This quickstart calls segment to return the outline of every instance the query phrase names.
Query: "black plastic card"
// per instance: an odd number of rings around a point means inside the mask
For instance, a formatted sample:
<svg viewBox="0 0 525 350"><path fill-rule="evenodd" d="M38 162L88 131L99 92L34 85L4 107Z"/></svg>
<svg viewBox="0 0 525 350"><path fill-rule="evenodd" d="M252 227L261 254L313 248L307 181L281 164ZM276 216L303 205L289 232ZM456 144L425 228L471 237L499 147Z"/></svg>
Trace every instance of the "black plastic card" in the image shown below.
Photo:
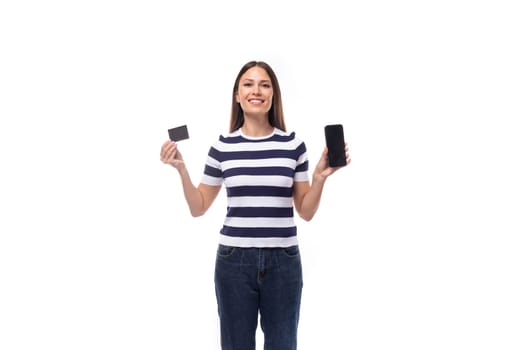
<svg viewBox="0 0 525 350"><path fill-rule="evenodd" d="M170 140L177 142L189 138L188 130L186 125L181 125L183 126L176 127L168 130Z"/></svg>

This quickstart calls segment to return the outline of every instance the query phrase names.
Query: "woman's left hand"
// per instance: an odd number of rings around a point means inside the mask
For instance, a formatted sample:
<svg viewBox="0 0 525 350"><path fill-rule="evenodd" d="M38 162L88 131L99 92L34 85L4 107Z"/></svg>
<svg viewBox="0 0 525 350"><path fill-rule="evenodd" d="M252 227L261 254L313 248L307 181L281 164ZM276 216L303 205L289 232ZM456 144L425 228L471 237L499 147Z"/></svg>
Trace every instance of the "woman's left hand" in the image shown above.
<svg viewBox="0 0 525 350"><path fill-rule="evenodd" d="M314 171L313 178L320 177L324 181L325 179L336 171L344 167L345 166L335 167L330 167L328 160L328 149L326 146L323 151L320 159ZM345 143L346 166L350 164L351 160L349 153L349 148L348 143Z"/></svg>

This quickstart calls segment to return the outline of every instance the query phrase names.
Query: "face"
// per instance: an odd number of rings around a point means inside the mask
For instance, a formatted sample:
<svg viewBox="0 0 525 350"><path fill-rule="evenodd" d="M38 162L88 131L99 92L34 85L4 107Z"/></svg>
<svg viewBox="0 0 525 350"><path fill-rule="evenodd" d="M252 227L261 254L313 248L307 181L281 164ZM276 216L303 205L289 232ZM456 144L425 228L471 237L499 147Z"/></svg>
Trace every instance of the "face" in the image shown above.
<svg viewBox="0 0 525 350"><path fill-rule="evenodd" d="M266 116L272 105L273 89L270 78L266 71L263 68L255 66L247 70L240 78L238 90L236 96L237 101L241 106L245 115L262 115Z"/></svg>

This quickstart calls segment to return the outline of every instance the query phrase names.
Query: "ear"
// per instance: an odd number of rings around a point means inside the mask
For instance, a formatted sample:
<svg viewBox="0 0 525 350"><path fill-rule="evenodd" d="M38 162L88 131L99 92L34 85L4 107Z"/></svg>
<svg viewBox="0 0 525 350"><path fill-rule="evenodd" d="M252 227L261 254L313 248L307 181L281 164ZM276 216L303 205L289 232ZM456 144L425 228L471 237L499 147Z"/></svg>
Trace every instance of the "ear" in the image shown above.
<svg viewBox="0 0 525 350"><path fill-rule="evenodd" d="M238 92L235 93L236 102L239 103L240 103L240 101Z"/></svg>

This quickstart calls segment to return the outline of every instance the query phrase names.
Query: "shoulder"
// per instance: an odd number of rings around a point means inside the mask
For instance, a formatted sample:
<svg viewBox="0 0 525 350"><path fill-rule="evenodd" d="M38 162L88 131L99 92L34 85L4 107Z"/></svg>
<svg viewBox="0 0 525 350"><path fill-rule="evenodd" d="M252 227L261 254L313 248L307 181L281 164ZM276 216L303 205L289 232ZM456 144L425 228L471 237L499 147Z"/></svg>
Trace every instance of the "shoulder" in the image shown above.
<svg viewBox="0 0 525 350"><path fill-rule="evenodd" d="M298 138L295 131L284 131L280 129L276 128L275 129L274 135L277 139L278 138L283 141L297 141L302 142L302 140Z"/></svg>
<svg viewBox="0 0 525 350"><path fill-rule="evenodd" d="M279 139L279 141L285 142L290 144L297 148L301 148L306 147L304 141L300 138L297 135L295 131L284 131L276 128L274 136Z"/></svg>
<svg viewBox="0 0 525 350"><path fill-rule="evenodd" d="M238 143L240 140L240 135L238 131L233 132L220 134L216 140L212 143L212 147L215 148L220 148L221 146L222 145L227 144Z"/></svg>
<svg viewBox="0 0 525 350"><path fill-rule="evenodd" d="M238 130L220 135L216 143L224 143L229 144L234 143L238 143L242 140L242 136L239 129Z"/></svg>

